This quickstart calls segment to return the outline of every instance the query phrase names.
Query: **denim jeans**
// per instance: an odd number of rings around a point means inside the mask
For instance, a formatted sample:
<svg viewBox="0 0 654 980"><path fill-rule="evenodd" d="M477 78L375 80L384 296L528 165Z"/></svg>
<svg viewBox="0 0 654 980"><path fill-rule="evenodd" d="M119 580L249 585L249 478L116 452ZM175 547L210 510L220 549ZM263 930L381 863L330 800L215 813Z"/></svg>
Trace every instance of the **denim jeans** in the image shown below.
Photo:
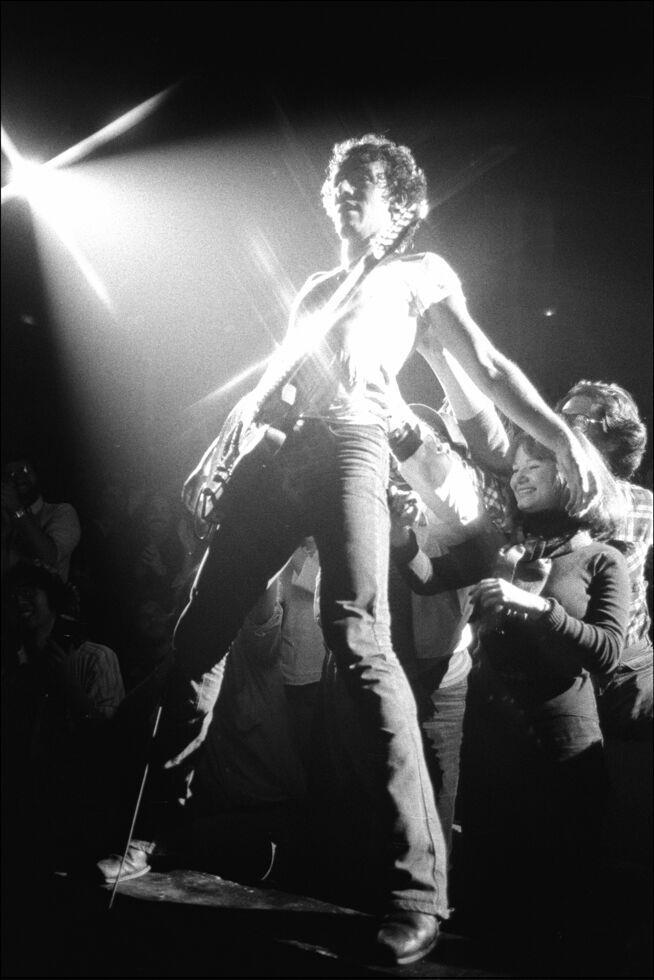
<svg viewBox="0 0 654 980"><path fill-rule="evenodd" d="M387 591L389 543L389 520L387 504L388 448L382 427L306 420L293 430L277 453L265 459L257 452L241 461L224 495L224 517L203 559L188 604L175 628L176 657L167 707L177 725L178 740L168 764L181 761L204 738L215 699L216 663L224 655L250 607L307 534L315 538L321 561L321 621L326 643L333 654L343 682L343 690L365 736L350 746L371 804L385 824L385 848L379 856L385 884L380 903L384 908L403 908L447 917L446 850L423 754L414 698L391 644Z"/></svg>
<svg viewBox="0 0 654 980"><path fill-rule="evenodd" d="M417 679L412 683L418 704L419 718L424 740L426 759L436 797L437 808L450 858L452 849L452 833L459 779L461 749L468 682L467 677L462 681L445 688L427 688Z"/></svg>

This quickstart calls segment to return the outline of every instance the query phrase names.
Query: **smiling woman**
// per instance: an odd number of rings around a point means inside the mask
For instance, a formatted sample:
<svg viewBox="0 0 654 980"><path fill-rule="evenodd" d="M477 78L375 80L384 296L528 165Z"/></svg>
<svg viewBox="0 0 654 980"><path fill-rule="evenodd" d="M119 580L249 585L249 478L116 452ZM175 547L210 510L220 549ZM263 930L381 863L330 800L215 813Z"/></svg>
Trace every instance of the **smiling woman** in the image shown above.
<svg viewBox="0 0 654 980"><path fill-rule="evenodd" d="M523 526L526 515L550 513L554 522L576 524L591 531L593 536L608 535L613 532L623 506L616 482L600 454L582 432L576 432L587 455L598 491L595 499L578 519L569 518L566 513L567 497L567 488L557 466L554 453L531 437L523 435L516 439L511 447L512 471L510 486L513 497L512 518L514 527Z"/></svg>
<svg viewBox="0 0 654 980"><path fill-rule="evenodd" d="M605 793L603 746L591 674L610 676L619 662L628 618L629 582L625 561L618 551L593 537L612 529L614 481L590 446L599 493L597 502L582 516L570 516L565 509L566 489L551 451L523 434L512 447L513 469L510 485L514 496L512 540L493 556L478 538L464 543L440 558L427 558L414 541L398 550L396 559L413 590L425 595L476 583L469 592L477 625L476 665L470 676L462 766L462 825L469 857L475 868L475 890L488 913L490 896L497 902L499 882L505 890L500 907L526 917L525 925L576 929L592 883Z"/></svg>
<svg viewBox="0 0 654 980"><path fill-rule="evenodd" d="M553 508L561 503L561 493L562 487L554 458L539 458L529 455L524 446L520 445L515 456L510 484L516 500L517 507L522 511L530 512Z"/></svg>

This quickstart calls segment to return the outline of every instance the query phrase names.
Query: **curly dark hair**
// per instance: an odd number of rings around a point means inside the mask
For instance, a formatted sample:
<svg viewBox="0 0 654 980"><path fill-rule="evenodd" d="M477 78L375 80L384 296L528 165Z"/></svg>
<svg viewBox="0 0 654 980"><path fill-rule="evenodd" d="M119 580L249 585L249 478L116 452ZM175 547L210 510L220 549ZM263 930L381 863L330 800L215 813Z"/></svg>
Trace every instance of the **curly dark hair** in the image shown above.
<svg viewBox="0 0 654 980"><path fill-rule="evenodd" d="M623 479L630 479L640 466L647 444L647 429L640 417L638 407L634 399L628 391L615 383L583 380L578 381L557 403L556 410L559 414L567 401L576 396L586 396L601 404L604 410L603 424L600 432L593 432L593 442L605 458L614 475Z"/></svg>
<svg viewBox="0 0 654 980"><path fill-rule="evenodd" d="M356 138L352 138L334 145L326 171L326 178L322 186L322 200L324 208L332 220L336 217L335 194L335 183L336 177L346 161L353 157L362 163L383 162L385 169L386 185L391 213L395 214L403 207L420 206L426 204L427 186L424 172L417 164L409 147L397 144L384 136L370 133Z"/></svg>

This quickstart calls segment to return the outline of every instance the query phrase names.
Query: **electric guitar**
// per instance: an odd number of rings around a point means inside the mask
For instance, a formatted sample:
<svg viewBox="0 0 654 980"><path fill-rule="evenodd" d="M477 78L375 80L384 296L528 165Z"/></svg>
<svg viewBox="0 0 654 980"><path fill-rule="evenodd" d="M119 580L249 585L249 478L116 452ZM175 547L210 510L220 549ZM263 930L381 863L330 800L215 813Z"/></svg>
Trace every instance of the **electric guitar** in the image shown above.
<svg viewBox="0 0 654 980"><path fill-rule="evenodd" d="M253 453L261 453L262 459L273 454L279 449L302 410L298 400L298 388L292 381L311 355L327 340L338 323L355 291L371 271L387 256L397 249L421 219L420 206L416 205L400 212L385 231L374 237L365 254L360 258L321 309L300 332L295 332L284 341L273 355L259 384L239 401L228 415L217 437L206 450L197 466L183 484L182 501L193 517L194 532L200 541L206 541L221 521L220 501L230 480L243 459Z"/></svg>

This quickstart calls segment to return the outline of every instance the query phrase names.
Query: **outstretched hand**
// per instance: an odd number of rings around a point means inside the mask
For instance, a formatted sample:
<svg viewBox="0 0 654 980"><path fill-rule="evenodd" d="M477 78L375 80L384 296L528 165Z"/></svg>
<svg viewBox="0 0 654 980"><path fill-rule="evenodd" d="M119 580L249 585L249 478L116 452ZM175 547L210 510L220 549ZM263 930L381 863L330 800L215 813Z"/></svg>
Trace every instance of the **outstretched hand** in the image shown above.
<svg viewBox="0 0 654 980"><path fill-rule="evenodd" d="M391 546L399 547L407 543L410 536L410 528L427 525L425 506L418 494L413 491L400 489L392 483L388 489L388 501L391 520Z"/></svg>
<svg viewBox="0 0 654 980"><path fill-rule="evenodd" d="M591 465L590 460L582 445L573 432L569 431L566 434L566 441L557 452L557 462L561 476L565 484L565 493L564 500L567 512L578 517L586 513L595 502L598 495L597 479Z"/></svg>

